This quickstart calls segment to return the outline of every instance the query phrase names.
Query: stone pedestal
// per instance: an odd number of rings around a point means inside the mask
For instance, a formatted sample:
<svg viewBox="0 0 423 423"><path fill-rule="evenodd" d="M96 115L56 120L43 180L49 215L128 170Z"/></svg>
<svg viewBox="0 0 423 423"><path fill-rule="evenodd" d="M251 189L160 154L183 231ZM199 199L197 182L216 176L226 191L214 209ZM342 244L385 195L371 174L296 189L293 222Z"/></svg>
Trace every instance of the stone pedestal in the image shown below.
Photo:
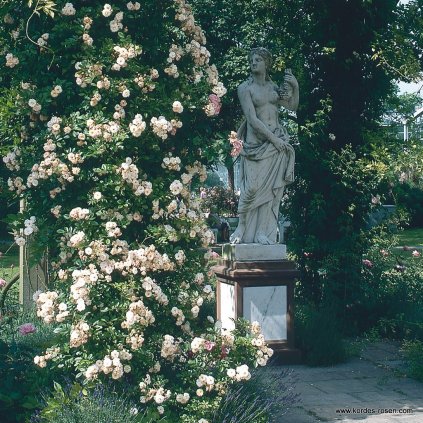
<svg viewBox="0 0 423 423"><path fill-rule="evenodd" d="M249 244L231 245L223 245L223 256L219 263L213 269L217 278L217 317L222 323L222 327L231 329L235 326L233 320L242 317L250 321L258 321L261 325L263 334L269 346L273 349L280 360L285 363L292 363L299 362L301 358L300 351L294 348L294 326L293 322L294 300L294 284L299 275L295 262L286 259L286 246L280 244L268 246L264 246L257 244Z"/></svg>
<svg viewBox="0 0 423 423"><path fill-rule="evenodd" d="M286 245L282 244L266 245L256 244L252 243L250 244L224 244L222 248L222 256L224 260L233 261L262 261L281 260L286 258Z"/></svg>

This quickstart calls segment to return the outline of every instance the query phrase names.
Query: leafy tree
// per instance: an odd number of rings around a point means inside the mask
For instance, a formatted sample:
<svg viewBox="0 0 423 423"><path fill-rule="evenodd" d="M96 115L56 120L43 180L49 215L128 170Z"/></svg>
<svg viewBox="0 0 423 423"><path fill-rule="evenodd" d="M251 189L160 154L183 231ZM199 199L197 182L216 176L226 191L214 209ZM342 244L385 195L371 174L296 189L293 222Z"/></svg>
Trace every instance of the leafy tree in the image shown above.
<svg viewBox="0 0 423 423"><path fill-rule="evenodd" d="M362 252L366 241L365 228L367 216L372 206L371 200L379 183L379 177L368 165L367 155L371 137L384 111L384 102L393 91L393 81L400 76L410 79L416 76L420 61L413 48L404 45L408 28L405 17L412 8L398 6L396 0L380 1L330 1L304 1L304 12L308 17L307 25L301 30L302 53L308 73L302 82L306 93L299 114L300 125L298 156L298 168L299 179L289 209L294 231L295 247L303 273L301 295L317 303L325 302L338 304L338 313L347 313L354 308L362 263ZM404 51L396 57L392 52L400 47Z"/></svg>

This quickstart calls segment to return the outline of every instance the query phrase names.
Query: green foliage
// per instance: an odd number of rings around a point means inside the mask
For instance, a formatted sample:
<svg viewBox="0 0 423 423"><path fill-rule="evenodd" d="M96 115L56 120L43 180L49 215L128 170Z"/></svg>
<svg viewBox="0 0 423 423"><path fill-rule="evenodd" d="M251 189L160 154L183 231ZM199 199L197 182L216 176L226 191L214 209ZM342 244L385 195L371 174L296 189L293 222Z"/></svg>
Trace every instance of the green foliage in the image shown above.
<svg viewBox="0 0 423 423"><path fill-rule="evenodd" d="M298 395L294 393L295 382L292 375L289 371L280 372L280 370L276 371L271 367L263 370L257 370L252 373L252 378L246 384L239 386L233 386L228 390L219 407L215 412L212 419L212 423L264 423L279 418L298 402Z"/></svg>
<svg viewBox="0 0 423 423"><path fill-rule="evenodd" d="M232 190L222 187L218 186L214 186L205 190L206 191L206 195L202 202L204 209L212 213L217 214L221 216L237 216L238 202L239 198Z"/></svg>
<svg viewBox="0 0 423 423"><path fill-rule="evenodd" d="M423 228L414 228L410 229L406 229L398 233L399 245L404 246L419 246L423 247Z"/></svg>
<svg viewBox="0 0 423 423"><path fill-rule="evenodd" d="M91 423L120 423L124 421L126 423L149 423L153 420L148 417L147 413L140 409L123 394L117 392L112 386L106 385L97 385L93 390L88 390L76 383L65 388L55 382L53 394L46 399L46 406L31 420L35 423L37 422L68 423L80 422Z"/></svg>
<svg viewBox="0 0 423 423"><path fill-rule="evenodd" d="M297 344L305 355L304 359L307 364L313 366L328 366L346 361L347 356L339 322L336 316L336 309L332 306L324 306L317 308L312 305L304 305L302 306L297 306L295 315L296 321L296 332Z"/></svg>
<svg viewBox="0 0 423 423"><path fill-rule="evenodd" d="M413 116L417 109L421 107L423 103L423 100L421 96L415 93L405 93L401 94L395 93L389 96L386 100L386 103L384 107L386 110L384 117L386 121L389 125L395 124L398 125L398 124L403 125L403 122L406 121L410 124L412 123Z"/></svg>
<svg viewBox="0 0 423 423"><path fill-rule="evenodd" d="M0 377L1 381L0 388L0 413L3 423L21 423L30 417L34 410L41 408L42 404L40 393L51 388L54 380L57 376L56 372L44 372L34 364L33 359L35 355L41 353L54 338L53 328L38 321L34 313L15 312L10 311L1 317L0 336ZM34 323L37 332L25 335L19 334L19 327L25 323Z"/></svg>
<svg viewBox="0 0 423 423"><path fill-rule="evenodd" d="M423 382L423 342L416 340L414 341L406 341L402 347L402 351L404 352L408 367L408 374L412 377L422 382Z"/></svg>
<svg viewBox="0 0 423 423"><path fill-rule="evenodd" d="M216 171L209 171L208 174L206 181L204 182L204 186L210 188L217 186L223 186L223 183L220 178Z"/></svg>
<svg viewBox="0 0 423 423"><path fill-rule="evenodd" d="M423 320L422 303L423 293L421 281L423 280L423 261L419 251L411 251L407 246L403 251L395 248L398 244L398 239L391 231L392 226L388 222L370 232L371 244L364 254L361 274L363 282L357 294L357 302L349 309L350 319L356 322L360 331L364 331L376 325L379 332L383 337L393 337L398 339L423 337Z"/></svg>
<svg viewBox="0 0 423 423"><path fill-rule="evenodd" d="M300 143L297 149L297 183L292 187L293 193L287 208L292 225L292 243L302 271L301 290L303 297L317 304L329 301L334 304L337 318L344 318L354 303L361 284L361 259L369 237L365 231L367 217L372 208L372 199L379 191L383 176L380 168L369 166L368 152L373 133L384 111L383 103L393 90L392 78L400 72L415 77L419 59L412 50L406 48L401 55L395 56L392 51L402 37L408 37L404 15L409 8L398 8L395 0L365 2L324 0L320 2L305 2L303 12L308 17L301 29L301 54L310 72L300 80L301 91L308 93L302 99L298 114ZM410 57L409 68L404 57Z"/></svg>
<svg viewBox="0 0 423 423"><path fill-rule="evenodd" d="M419 187L406 183L398 184L392 189L393 194L395 197L397 205L405 210L409 215L410 227L419 228L423 227L423 189Z"/></svg>
<svg viewBox="0 0 423 423"><path fill-rule="evenodd" d="M317 303L328 299L335 300L341 311L353 300L357 287L360 283L359 268L361 264L361 254L366 242L366 237L362 232L368 214L372 208L371 199L378 182L373 172L368 170L365 160L358 158L351 146L347 146L339 152L332 150L326 152L316 145L311 143L301 148L304 153L306 148L309 159L313 156L313 164L299 163L299 170L309 181L302 179L298 181L294 189L294 194L287 203L286 212L291 218L293 235L291 243L303 272L302 284L299 288L303 298L307 298ZM311 171L321 173L312 175Z"/></svg>

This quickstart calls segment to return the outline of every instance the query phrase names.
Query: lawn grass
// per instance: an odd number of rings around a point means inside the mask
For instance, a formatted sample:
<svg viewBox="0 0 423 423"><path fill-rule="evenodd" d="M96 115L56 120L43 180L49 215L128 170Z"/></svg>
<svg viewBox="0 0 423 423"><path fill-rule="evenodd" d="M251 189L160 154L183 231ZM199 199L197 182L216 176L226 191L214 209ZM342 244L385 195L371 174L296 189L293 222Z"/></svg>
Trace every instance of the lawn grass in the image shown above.
<svg viewBox="0 0 423 423"><path fill-rule="evenodd" d="M399 245L402 246L418 246L423 247L423 228L410 228L412 229L407 229L397 234L399 238Z"/></svg>
<svg viewBox="0 0 423 423"><path fill-rule="evenodd" d="M19 248L15 245L11 247L12 243L0 242L0 277L8 282L16 275L19 273ZM7 303L17 303L19 295L19 284L17 281L7 293Z"/></svg>
<svg viewBox="0 0 423 423"><path fill-rule="evenodd" d="M0 243L0 277L6 279L6 280L17 273L19 270L19 248L16 246L10 246L10 244Z"/></svg>

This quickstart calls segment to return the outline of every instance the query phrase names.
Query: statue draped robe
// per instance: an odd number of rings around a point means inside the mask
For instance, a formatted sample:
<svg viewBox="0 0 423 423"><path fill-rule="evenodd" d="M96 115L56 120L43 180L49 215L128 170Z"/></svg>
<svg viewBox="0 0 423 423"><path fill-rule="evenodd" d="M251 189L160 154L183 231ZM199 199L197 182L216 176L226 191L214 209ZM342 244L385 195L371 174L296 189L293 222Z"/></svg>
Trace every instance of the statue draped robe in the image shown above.
<svg viewBox="0 0 423 423"><path fill-rule="evenodd" d="M258 242L256 238L259 229L272 243L276 243L279 209L285 187L294 181L295 152L291 145L286 145L281 152L269 141L259 139L255 132L245 121L238 130L238 138L243 140L243 149L240 154L240 195L238 213L246 213L246 228L241 241L243 243L251 243ZM289 135L286 130L280 123L273 133L285 141Z"/></svg>

